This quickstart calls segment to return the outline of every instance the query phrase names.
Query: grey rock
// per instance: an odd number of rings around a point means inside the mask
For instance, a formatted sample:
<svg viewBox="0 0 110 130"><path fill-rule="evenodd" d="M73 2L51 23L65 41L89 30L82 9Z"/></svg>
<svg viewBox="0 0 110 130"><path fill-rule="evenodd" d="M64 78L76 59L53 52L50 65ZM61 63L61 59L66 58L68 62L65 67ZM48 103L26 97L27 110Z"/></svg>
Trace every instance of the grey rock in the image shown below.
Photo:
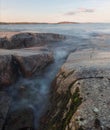
<svg viewBox="0 0 110 130"><path fill-rule="evenodd" d="M44 128L45 126L45 130L90 130L100 130L104 129L105 130L109 130L110 128L110 96L109 98L110 92L110 65L109 67L110 61L110 52L98 50L90 49L89 50L85 50L74 52L76 53L71 53L66 62L62 67L57 76L53 84L52 94L51 99L51 104L48 111L44 117L41 120L40 130Z"/></svg>
<svg viewBox="0 0 110 130"><path fill-rule="evenodd" d="M20 70L22 73L24 77L28 77L32 76L36 71L37 73L42 72L42 71L48 64L52 63L53 59L53 57L52 53L48 52L38 51L37 53L33 52L35 53L30 52L33 54L29 54L29 51L26 55L26 52L24 56L24 53L23 55L19 54L21 55L16 55L14 56L16 60L19 65Z"/></svg>
<svg viewBox="0 0 110 130"><path fill-rule="evenodd" d="M45 49L39 47L37 48L26 49L14 50L5 50L1 49L0 52L0 89L3 86L8 86L15 82L19 77L19 74L21 74L25 77L29 77L36 73L39 74L39 72L43 72L42 71L46 66L52 62L53 62L53 57L52 53Z"/></svg>
<svg viewBox="0 0 110 130"><path fill-rule="evenodd" d="M28 33L18 33L20 34L16 34L10 38L11 43L13 44L13 48L24 48L34 45L36 42L36 38L35 40L34 34Z"/></svg>
<svg viewBox="0 0 110 130"><path fill-rule="evenodd" d="M22 107L9 113L7 117L7 119L4 125L4 130L33 130L34 128L34 112L32 108L28 106L24 106L26 107Z"/></svg>
<svg viewBox="0 0 110 130"><path fill-rule="evenodd" d="M7 86L13 83L17 80L18 74L18 70L16 64L15 64L13 59L11 55L3 54L5 55L0 55L0 88L1 90L2 86Z"/></svg>
<svg viewBox="0 0 110 130"><path fill-rule="evenodd" d="M3 37L1 38L0 39L0 48L4 48L5 49L10 48L11 43L10 42L7 37Z"/></svg>
<svg viewBox="0 0 110 130"><path fill-rule="evenodd" d="M65 36L57 34L47 33L26 33L28 32L23 33L19 33L15 32L16 33L7 32L5 33L0 33L0 48L8 49L12 49L25 48L34 46L38 46L42 44L45 45L43 44L47 44L51 42L55 42L60 41L65 39Z"/></svg>
<svg viewBox="0 0 110 130"><path fill-rule="evenodd" d="M3 128L3 126L6 120L7 114L9 110L11 102L11 97L8 96L6 92L2 91L0 91L0 130L4 129Z"/></svg>

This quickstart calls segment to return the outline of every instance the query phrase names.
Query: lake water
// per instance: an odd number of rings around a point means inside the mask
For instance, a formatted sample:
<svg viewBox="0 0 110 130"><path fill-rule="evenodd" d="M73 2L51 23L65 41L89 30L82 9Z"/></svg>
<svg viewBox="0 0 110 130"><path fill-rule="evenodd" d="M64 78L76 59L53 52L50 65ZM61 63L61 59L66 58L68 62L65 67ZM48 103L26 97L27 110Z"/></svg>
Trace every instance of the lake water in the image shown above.
<svg viewBox="0 0 110 130"><path fill-rule="evenodd" d="M46 107L49 102L49 96L51 85L52 82L59 70L62 65L65 61L70 52L73 52L77 50L86 49L102 49L105 51L110 50L110 24L60 24L29 24L31 25L24 24L16 25L18 24L13 25L9 24L11 25L0 25L0 31L11 31L30 32L51 33L56 33L63 34L67 36L67 38L65 41L59 42L54 43L46 45L53 53L54 55L54 63L49 66L45 69L44 73L39 76L35 76L29 79L26 79L22 77L19 80L15 85L10 86L8 91L9 93L13 98L12 108L11 108L10 112L17 110L24 106L31 107L33 110L35 114L35 130L38 126L39 124L39 120L42 114L46 109ZM24 86L26 88L24 94L24 96L20 97L19 94L19 88L20 86Z"/></svg>

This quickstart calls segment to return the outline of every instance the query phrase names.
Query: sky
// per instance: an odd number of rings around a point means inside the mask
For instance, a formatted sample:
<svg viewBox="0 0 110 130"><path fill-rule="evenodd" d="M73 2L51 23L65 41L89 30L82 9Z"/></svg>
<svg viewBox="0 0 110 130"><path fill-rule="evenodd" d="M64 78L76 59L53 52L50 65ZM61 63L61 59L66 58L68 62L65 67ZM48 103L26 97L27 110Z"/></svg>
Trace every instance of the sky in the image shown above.
<svg viewBox="0 0 110 130"><path fill-rule="evenodd" d="M110 0L0 0L0 22L47 22L51 23L63 21L80 22L102 22L107 23L105 22L110 22Z"/></svg>

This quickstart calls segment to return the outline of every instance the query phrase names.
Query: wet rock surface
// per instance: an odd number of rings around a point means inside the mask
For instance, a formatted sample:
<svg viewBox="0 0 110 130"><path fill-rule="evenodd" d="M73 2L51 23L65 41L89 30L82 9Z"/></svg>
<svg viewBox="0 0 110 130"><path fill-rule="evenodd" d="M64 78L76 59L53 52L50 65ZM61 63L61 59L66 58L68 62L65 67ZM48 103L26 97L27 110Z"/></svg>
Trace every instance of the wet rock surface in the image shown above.
<svg viewBox="0 0 110 130"><path fill-rule="evenodd" d="M89 49L85 50L79 51L70 54L66 62L62 67L56 78L52 84L53 88L51 93L52 95L50 99L51 100L51 104L46 114L41 120L40 130L44 129L47 130L98 130L102 130L102 129L106 130L110 129L110 104L109 106L110 98L109 99L110 91L110 65L109 67L110 61L110 52L98 50L96 49Z"/></svg>
<svg viewBox="0 0 110 130"><path fill-rule="evenodd" d="M43 45L48 43L51 42L61 41L65 39L66 37L62 35L49 33L30 33L24 32L26 33L11 32L13 33L9 32L0 32L0 48L8 49L12 49L25 48L35 46L40 46L41 44Z"/></svg>

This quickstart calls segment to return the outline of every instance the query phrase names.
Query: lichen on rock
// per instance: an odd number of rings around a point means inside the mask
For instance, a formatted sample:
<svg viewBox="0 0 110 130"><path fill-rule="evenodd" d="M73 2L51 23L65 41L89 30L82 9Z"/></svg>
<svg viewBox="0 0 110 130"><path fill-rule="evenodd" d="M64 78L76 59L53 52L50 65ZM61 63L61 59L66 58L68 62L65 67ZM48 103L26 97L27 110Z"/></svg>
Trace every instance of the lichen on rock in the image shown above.
<svg viewBox="0 0 110 130"><path fill-rule="evenodd" d="M87 129L95 130L110 129L110 98L109 99L110 91L110 66L109 68L110 60L110 53L97 50L84 50L70 54L65 64L63 65L55 79L54 84L52 88L51 104L46 116L43 117L41 121L41 123L40 130L42 130L45 125L45 130L89 130ZM43 118L45 117L48 120L44 122Z"/></svg>

